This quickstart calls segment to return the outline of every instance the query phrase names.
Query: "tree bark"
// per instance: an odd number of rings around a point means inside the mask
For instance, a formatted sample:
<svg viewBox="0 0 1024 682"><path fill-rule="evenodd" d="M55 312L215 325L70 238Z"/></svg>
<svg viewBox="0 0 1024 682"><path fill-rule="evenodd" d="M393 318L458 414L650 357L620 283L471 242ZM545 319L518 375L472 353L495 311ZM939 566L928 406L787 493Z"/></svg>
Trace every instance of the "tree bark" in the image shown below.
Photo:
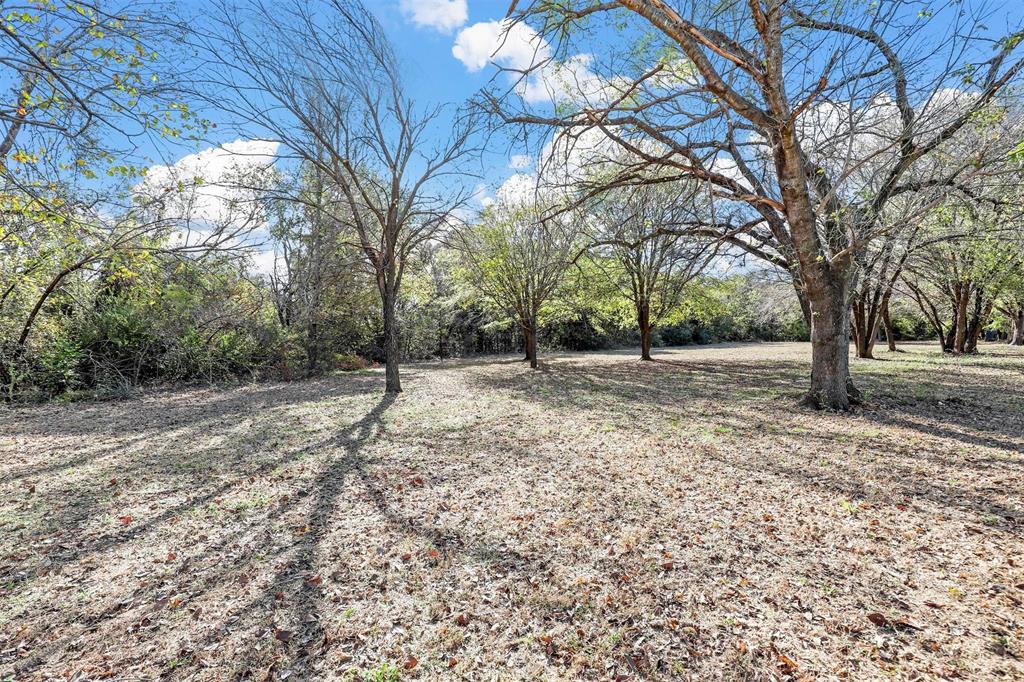
<svg viewBox="0 0 1024 682"><path fill-rule="evenodd" d="M832 262L826 261L818 235L816 215L808 188L803 156L793 125L785 124L771 142L782 202L800 264L800 276L811 314L812 369L810 390L804 400L805 404L842 411L850 410L852 389L855 399L858 394L849 375L850 302L847 295L852 282L849 257ZM774 110L787 110L778 62L771 65L776 84Z"/></svg>
<svg viewBox="0 0 1024 682"><path fill-rule="evenodd" d="M524 361L530 362L531 366L535 366L535 348L534 341L535 329L529 319L525 319L521 322L523 335Z"/></svg>
<svg viewBox="0 0 1024 682"><path fill-rule="evenodd" d="M396 394L402 392L399 370L400 355L399 338L397 325L396 302L395 292L388 286L382 292L384 327L385 377L386 377L385 394Z"/></svg>
<svg viewBox="0 0 1024 682"><path fill-rule="evenodd" d="M975 292L974 309L968 327L968 333L964 352L970 354L974 354L978 352L978 343L980 339L984 328L987 324L995 302L984 300L983 288L978 287Z"/></svg>
<svg viewBox="0 0 1024 682"><path fill-rule="evenodd" d="M877 324L877 315L872 315L870 309L861 301L856 301L852 307L854 340L857 358L874 359L873 353Z"/></svg>
<svg viewBox="0 0 1024 682"><path fill-rule="evenodd" d="M968 297L966 284L961 283L956 286L956 321L955 326L956 330L953 342L953 349L955 353L962 354L965 350L965 346L967 339L968 326L967 319Z"/></svg>
<svg viewBox="0 0 1024 682"><path fill-rule="evenodd" d="M812 325L812 318L810 305L802 284L795 277L793 281L796 294L805 323L809 333Z"/></svg>
<svg viewBox="0 0 1024 682"><path fill-rule="evenodd" d="M881 319L889 351L894 352L898 351L896 344L893 327L891 320L888 301L888 297L887 296L882 305Z"/></svg>
<svg viewBox="0 0 1024 682"><path fill-rule="evenodd" d="M1011 318L1012 330L1008 344L1015 346L1024 346L1024 307L1015 311Z"/></svg>
<svg viewBox="0 0 1024 682"><path fill-rule="evenodd" d="M526 338L527 356L531 368L538 369L537 346L537 336L536 315L526 322Z"/></svg>
<svg viewBox="0 0 1024 682"><path fill-rule="evenodd" d="M30 312L25 322L18 340L18 346L19 352L24 348L31 331L36 318L49 296L53 293L64 278L75 272L94 260L97 257L93 254L67 267L56 275L40 295Z"/></svg>
<svg viewBox="0 0 1024 682"><path fill-rule="evenodd" d="M640 332L641 346L641 360L646 361L651 361L652 327L650 320L650 310L648 301L643 301L637 306L638 324Z"/></svg>
<svg viewBox="0 0 1024 682"><path fill-rule="evenodd" d="M834 283L809 295L812 317L811 339L812 351L811 388L804 402L810 406L846 411L859 396L859 392L854 388L849 374L850 310L846 295L846 287L840 283Z"/></svg>

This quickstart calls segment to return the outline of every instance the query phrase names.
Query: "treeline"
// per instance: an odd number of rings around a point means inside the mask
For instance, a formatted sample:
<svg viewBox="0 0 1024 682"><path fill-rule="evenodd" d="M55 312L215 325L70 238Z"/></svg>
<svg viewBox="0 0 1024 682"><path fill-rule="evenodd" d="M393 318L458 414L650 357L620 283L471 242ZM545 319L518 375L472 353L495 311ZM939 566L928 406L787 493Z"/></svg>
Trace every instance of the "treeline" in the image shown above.
<svg viewBox="0 0 1024 682"><path fill-rule="evenodd" d="M5 399L34 400L56 397L121 397L144 384L295 380L340 370L357 370L385 361L380 305L372 278L358 271L336 271L334 276L296 278L285 287L281 279L252 273L251 265L234 259L196 261L140 251L92 270L75 273L45 304L23 349L18 347L16 321L22 319L39 292L26 289L11 295L0 331ZM524 338L519 324L462 278L452 261L458 255L439 249L424 251L407 275L406 292L399 305L401 359L421 360L524 351ZM759 274L738 274L693 281L663 325L653 330L654 347L746 340L806 340L808 333L792 290ZM630 302L580 271L544 306L538 328L538 345L549 350L597 350L639 345L640 337Z"/></svg>

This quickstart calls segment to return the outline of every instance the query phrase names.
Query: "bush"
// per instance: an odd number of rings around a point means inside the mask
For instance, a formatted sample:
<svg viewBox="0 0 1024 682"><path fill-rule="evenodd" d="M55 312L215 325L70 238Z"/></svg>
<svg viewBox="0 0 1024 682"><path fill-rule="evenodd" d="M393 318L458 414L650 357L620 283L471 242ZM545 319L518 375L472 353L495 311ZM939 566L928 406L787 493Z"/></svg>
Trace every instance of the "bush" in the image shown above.
<svg viewBox="0 0 1024 682"><path fill-rule="evenodd" d="M688 345L694 342L694 336L692 327L687 323L681 323L663 327L655 332L664 346L679 346Z"/></svg>
<svg viewBox="0 0 1024 682"><path fill-rule="evenodd" d="M354 371L368 368L372 364L367 360L354 354L346 353L335 353L332 359L332 364L334 369L342 371Z"/></svg>

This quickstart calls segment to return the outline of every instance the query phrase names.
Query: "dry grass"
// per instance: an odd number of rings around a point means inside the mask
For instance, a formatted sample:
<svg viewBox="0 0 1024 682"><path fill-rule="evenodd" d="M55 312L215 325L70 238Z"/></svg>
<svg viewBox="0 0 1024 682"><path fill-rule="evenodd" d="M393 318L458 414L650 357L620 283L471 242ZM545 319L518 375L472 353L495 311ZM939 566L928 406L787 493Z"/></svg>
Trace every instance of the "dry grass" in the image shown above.
<svg viewBox="0 0 1024 682"><path fill-rule="evenodd" d="M408 367L405 395L382 399L378 372L236 389L147 392L133 401L9 409L0 414L0 679L573 679L1022 679L1024 627L1024 354L987 345L979 358L946 358L923 345L854 366L870 405L851 417L796 409L808 366L806 345L763 344L663 350L655 363L639 363L630 353L552 355L536 373L509 357Z"/></svg>

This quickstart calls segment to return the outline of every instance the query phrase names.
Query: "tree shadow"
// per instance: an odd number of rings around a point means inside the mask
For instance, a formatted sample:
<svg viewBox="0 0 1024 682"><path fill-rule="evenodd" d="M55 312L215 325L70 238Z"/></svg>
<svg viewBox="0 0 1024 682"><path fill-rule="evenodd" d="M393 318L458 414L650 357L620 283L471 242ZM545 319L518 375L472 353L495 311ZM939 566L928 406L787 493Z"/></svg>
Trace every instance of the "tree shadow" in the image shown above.
<svg viewBox="0 0 1024 682"><path fill-rule="evenodd" d="M547 372L515 375L474 375L483 388L509 390L521 400L541 403L558 410L583 410L642 430L645 426L633 423L636 415L647 415L649 424L671 420L705 424L726 442L735 443L734 456L713 455L716 460L749 472L774 472L796 485L809 486L851 499L876 496L872 476L884 481L891 498L903 496L959 508L982 517L999 516L1007 522L1007 528L1018 534L1024 518L1015 495L985 481L1019 473L1023 462L1012 456L1024 453L1024 415L1016 406L1024 394L1008 379L996 399L984 400L954 376L919 380L949 401L905 399L894 401L885 375L858 373L855 378L871 397L869 406L851 417L798 410L793 404L801 393L809 364L794 361L698 360L658 359L650 364L615 360L590 364L568 358L551 360ZM865 461L860 453L832 455L852 424L861 429L863 421L945 441L935 450L903 449L894 452L892 441L854 434L853 440L888 454L885 462ZM788 437L813 446L795 465L781 464L760 453L750 455L742 444L769 439L782 428L789 428ZM948 451L950 442L1002 451L1007 457L968 456ZM967 488L945 482L960 479L965 466L978 480ZM800 423L802 414L813 416L821 431L807 430ZM931 470L925 474L917 471L924 462ZM824 455L828 461L824 466L818 460Z"/></svg>
<svg viewBox="0 0 1024 682"><path fill-rule="evenodd" d="M143 542L178 517L202 506L226 492L241 480L260 476L305 454L340 449L340 456L331 456L314 480L310 490L303 490L275 508L275 515L285 514L303 504L306 498L313 496L307 519L308 530L298 545L290 548L293 555L274 576L267 599L254 600L248 608L275 601L275 595L286 589L298 615L297 621L305 625L301 637L311 637L317 622L318 597L317 583L304 580L315 561L318 544L327 531L335 502L347 476L356 465L360 450L381 426L384 413L397 400L395 395L387 394L361 418L330 437L280 455L254 469L240 470L241 478L228 481L116 533L109 533L64 552L58 544L57 550L47 555L47 573L60 571L62 566L74 563L96 566L90 559L123 545ZM220 559L214 572L205 571L204 586L190 590L189 599L195 601L229 580L234 573L245 570L256 558L253 554L232 552L246 536L266 530L264 524L258 521L255 525L243 524L215 543L205 546L202 554L181 558L171 575L165 576L164 581L189 580L195 566L204 557L232 557L226 561ZM142 599L138 592L129 604L121 601L97 614L88 616L88 626L92 631L111 619L132 619L138 629L139 612L146 613L157 599ZM46 639L47 643L33 648L30 655L14 663L15 674L27 676L37 669L50 653L68 645L68 638L78 635L73 631ZM18 581L28 578L30 573L15 565L5 567L0 579L16 590ZM159 594L159 585L153 585L146 593ZM76 526L84 524L84 519L70 521ZM290 587L298 581L298 589Z"/></svg>

